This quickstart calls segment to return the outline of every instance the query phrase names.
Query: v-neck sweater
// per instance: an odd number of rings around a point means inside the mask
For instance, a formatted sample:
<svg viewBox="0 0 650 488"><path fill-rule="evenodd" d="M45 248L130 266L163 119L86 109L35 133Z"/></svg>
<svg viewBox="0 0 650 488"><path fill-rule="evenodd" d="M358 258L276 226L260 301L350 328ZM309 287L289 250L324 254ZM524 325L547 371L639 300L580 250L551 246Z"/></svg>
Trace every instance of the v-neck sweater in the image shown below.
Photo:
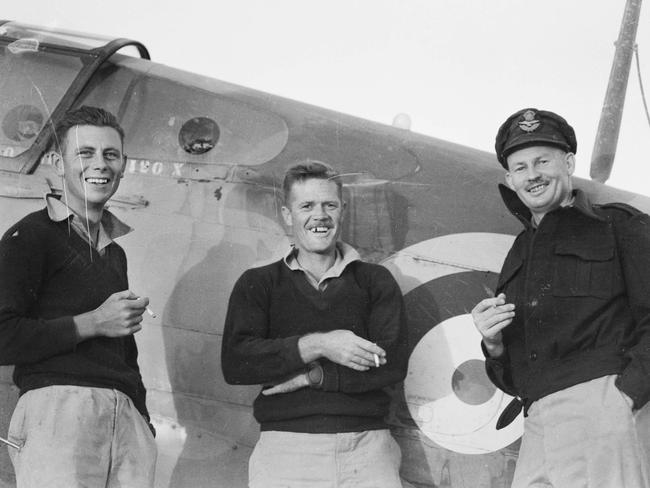
<svg viewBox="0 0 650 488"><path fill-rule="evenodd" d="M254 402L254 414L263 431L272 430L312 433L352 432L386 428L384 418L388 411L390 396L382 389L404 379L408 357L403 299L397 283L387 269L379 265L357 261L349 263L339 277L331 279L326 289L318 290L309 283L302 271L291 269L281 260L266 266L248 270L238 280L231 295L226 319L222 349L222 370L227 381L232 384L275 384L306 370L299 352L298 339L306 334L344 329L378 344L387 352L387 364L367 371L356 371L323 358L318 359L323 368L323 382L320 388L303 388L293 392L269 396L259 395Z"/></svg>
<svg viewBox="0 0 650 488"><path fill-rule="evenodd" d="M34 389L54 385L69 385L117 389L129 396L138 410L148 419L144 389L137 362L137 347L133 336L119 338L97 337L78 342L73 316L95 310L113 293L128 289L126 256L122 248L115 242L109 243L102 256L70 227L68 220L53 222L44 209L28 215L8 230L0 242L0 364L15 365L13 378L21 393Z"/></svg>

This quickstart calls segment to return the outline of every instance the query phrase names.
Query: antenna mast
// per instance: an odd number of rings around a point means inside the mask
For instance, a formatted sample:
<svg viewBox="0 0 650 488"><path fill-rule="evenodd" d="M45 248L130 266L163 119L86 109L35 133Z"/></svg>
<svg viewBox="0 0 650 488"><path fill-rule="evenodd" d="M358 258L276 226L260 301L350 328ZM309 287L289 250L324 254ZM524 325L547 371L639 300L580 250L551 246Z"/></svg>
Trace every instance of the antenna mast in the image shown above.
<svg viewBox="0 0 650 488"><path fill-rule="evenodd" d="M594 180L604 183L610 176L615 156L630 69L634 48L641 7L641 0L627 0L615 51L613 63L593 149L590 172L590 176Z"/></svg>

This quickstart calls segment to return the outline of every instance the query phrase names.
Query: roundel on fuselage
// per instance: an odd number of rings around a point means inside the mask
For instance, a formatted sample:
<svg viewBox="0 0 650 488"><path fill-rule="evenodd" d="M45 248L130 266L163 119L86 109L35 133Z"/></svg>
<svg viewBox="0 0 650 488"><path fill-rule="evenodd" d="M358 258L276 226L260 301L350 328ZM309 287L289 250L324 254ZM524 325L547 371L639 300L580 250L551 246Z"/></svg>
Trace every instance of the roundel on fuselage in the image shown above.
<svg viewBox="0 0 650 488"><path fill-rule="evenodd" d="M512 398L495 388L488 379L484 369L484 359L480 347L480 336L473 325L470 312L474 305L482 299L493 295L499 271L514 236L485 233L466 233L443 236L422 242L401 251L382 263L393 273L403 292L407 311L411 351L407 376L404 382L404 400L413 423L429 439L442 448L461 454L483 454L498 451L515 442L522 434L521 417L505 429L496 431L496 420Z"/></svg>

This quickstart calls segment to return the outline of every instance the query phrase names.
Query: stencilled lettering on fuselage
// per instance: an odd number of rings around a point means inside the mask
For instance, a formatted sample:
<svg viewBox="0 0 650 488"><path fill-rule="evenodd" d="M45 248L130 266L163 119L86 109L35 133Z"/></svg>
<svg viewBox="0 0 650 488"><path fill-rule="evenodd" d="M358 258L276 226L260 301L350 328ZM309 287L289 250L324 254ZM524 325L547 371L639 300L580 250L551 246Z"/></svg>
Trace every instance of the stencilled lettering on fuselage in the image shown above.
<svg viewBox="0 0 650 488"><path fill-rule="evenodd" d="M164 177L186 178L191 176L194 171L191 164L180 162L170 162L154 161L143 159L128 159L127 164L126 172L130 174L137 174Z"/></svg>

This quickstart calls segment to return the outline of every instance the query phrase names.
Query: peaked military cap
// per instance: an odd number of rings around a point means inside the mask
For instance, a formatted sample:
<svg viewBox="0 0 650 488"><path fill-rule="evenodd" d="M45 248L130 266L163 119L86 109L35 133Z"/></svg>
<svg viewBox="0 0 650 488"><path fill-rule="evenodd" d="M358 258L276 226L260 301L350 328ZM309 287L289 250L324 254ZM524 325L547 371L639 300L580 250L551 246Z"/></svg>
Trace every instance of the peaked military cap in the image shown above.
<svg viewBox="0 0 650 488"><path fill-rule="evenodd" d="M534 108L527 108L519 111L510 116L500 127L496 137L495 146L497 158L502 166L507 170L507 156L516 150L536 145L557 147L571 153L576 153L577 147L575 132L565 119L553 112L538 110Z"/></svg>

